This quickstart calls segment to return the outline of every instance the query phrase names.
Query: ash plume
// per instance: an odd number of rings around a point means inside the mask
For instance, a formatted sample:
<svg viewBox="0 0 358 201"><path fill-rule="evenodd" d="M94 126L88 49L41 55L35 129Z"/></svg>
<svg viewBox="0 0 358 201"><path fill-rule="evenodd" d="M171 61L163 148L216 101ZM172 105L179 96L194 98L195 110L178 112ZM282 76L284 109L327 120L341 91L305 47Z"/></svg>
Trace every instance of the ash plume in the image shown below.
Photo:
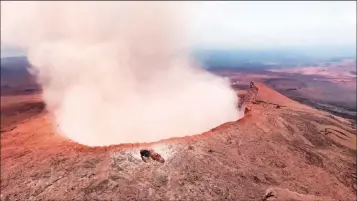
<svg viewBox="0 0 358 201"><path fill-rule="evenodd" d="M230 87L229 81L204 71L189 58L186 40L186 24L184 4L170 2L142 3L130 2L1 2L1 41L26 48L28 52L28 58L43 90L43 98L49 111L53 116L53 124L58 132L79 143L91 146L100 146L124 143L151 142L173 137L179 137L201 133L226 122L239 119L244 114L236 108L238 100L235 92Z"/></svg>

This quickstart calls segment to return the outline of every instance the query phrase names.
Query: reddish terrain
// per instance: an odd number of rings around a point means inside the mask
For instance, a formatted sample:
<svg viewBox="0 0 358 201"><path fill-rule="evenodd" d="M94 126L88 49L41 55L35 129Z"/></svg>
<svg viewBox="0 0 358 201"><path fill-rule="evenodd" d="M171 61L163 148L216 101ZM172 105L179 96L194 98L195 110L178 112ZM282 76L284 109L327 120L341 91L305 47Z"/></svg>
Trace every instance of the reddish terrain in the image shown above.
<svg viewBox="0 0 358 201"><path fill-rule="evenodd" d="M246 84L252 80L255 81L262 82L279 92L290 98L318 109L330 112L330 113L356 121L357 113L357 85L356 62L351 60L336 62L328 62L314 66L294 68L270 69L246 68L231 68L227 69L223 68L212 70L217 74L228 77L232 80L232 86L237 89L246 89L248 85Z"/></svg>
<svg viewBox="0 0 358 201"><path fill-rule="evenodd" d="M46 112L38 95L8 96L1 96L1 197L5 200L92 200L96 199L105 200L282 200L294 199L299 200L356 200L356 126L345 119L303 105L282 95L263 84L258 83L259 90L257 100L252 109L244 118L236 122L229 122L203 134L179 139L170 139L155 143L123 145L104 147L87 147L71 141L55 133L51 123L51 116ZM142 147L153 149L165 159L164 165L155 161L148 163L142 162L139 151Z"/></svg>

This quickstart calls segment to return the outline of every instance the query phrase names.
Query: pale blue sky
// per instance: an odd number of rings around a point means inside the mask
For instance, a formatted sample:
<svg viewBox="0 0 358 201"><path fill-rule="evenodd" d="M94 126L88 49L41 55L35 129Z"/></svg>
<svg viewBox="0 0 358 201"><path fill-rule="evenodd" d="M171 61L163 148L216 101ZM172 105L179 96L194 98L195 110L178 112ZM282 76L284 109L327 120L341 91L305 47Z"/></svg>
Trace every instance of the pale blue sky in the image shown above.
<svg viewBox="0 0 358 201"><path fill-rule="evenodd" d="M189 19L187 22L189 29L189 40L192 47L229 48L239 48L246 49L251 48L258 49L267 48L296 47L310 47L355 46L356 42L356 1L318 1L314 2L306 1L281 1L283 2L270 1L258 2L228 1L224 2L214 1L200 2L192 2L188 13Z"/></svg>
<svg viewBox="0 0 358 201"><path fill-rule="evenodd" d="M297 2L291 1L281 2L273 1L261 2L257 1L251 2L229 1L227 2L197 2L195 7L196 13L190 22L191 30L191 39L194 44L202 46L222 46L248 48L267 47L306 46L356 45L356 1L319 1L313 2L305 1Z"/></svg>

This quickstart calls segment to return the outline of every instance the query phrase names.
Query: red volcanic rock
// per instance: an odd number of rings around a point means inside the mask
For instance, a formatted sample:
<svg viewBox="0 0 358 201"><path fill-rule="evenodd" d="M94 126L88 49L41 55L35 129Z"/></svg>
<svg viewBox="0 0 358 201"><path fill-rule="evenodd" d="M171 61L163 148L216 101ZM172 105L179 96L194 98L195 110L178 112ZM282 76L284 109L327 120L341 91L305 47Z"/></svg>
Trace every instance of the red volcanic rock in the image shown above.
<svg viewBox="0 0 358 201"><path fill-rule="evenodd" d="M161 163L164 163L165 161L160 154L157 153L153 151L151 153L151 157L152 159Z"/></svg>
<svg viewBox="0 0 358 201"><path fill-rule="evenodd" d="M1 113L2 122L9 117L15 119L2 126L1 141L1 199L8 200L262 200L264 195L266 200L284 200L300 198L332 198L322 200L356 200L356 126L344 119L299 104L259 83L255 83L259 89L257 99L268 104L253 104L251 112L238 121L226 123L200 135L164 140L154 143L120 145L104 147L89 147L77 144L55 133L48 114L44 111L37 112L23 111L27 115L10 112ZM165 161L165 163L144 163L141 158L141 154L150 160ZM2 98L2 111L7 107L11 107L11 99L5 106ZM140 150L148 148L149 153L140 154ZM278 110L275 105L281 105Z"/></svg>
<svg viewBox="0 0 358 201"><path fill-rule="evenodd" d="M141 157L144 162L148 162L151 159L157 161L161 163L164 163L165 161L160 154L157 153L153 150L141 149L140 152Z"/></svg>

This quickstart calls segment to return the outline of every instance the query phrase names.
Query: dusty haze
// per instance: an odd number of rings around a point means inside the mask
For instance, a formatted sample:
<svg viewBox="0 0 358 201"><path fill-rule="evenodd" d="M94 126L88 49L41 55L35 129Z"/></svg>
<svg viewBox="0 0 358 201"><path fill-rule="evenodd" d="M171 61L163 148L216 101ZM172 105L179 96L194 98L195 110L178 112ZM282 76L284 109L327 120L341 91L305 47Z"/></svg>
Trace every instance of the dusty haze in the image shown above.
<svg viewBox="0 0 358 201"><path fill-rule="evenodd" d="M54 127L60 133L79 143L91 146L98 146L125 143L151 142L163 139L201 133L226 122L239 119L243 114L236 109L237 95L230 87L228 80L213 75L201 69L187 57L185 15L182 11L186 5L177 3L93 2L1 2L1 41L28 48L28 57L43 89L43 98L54 119Z"/></svg>

